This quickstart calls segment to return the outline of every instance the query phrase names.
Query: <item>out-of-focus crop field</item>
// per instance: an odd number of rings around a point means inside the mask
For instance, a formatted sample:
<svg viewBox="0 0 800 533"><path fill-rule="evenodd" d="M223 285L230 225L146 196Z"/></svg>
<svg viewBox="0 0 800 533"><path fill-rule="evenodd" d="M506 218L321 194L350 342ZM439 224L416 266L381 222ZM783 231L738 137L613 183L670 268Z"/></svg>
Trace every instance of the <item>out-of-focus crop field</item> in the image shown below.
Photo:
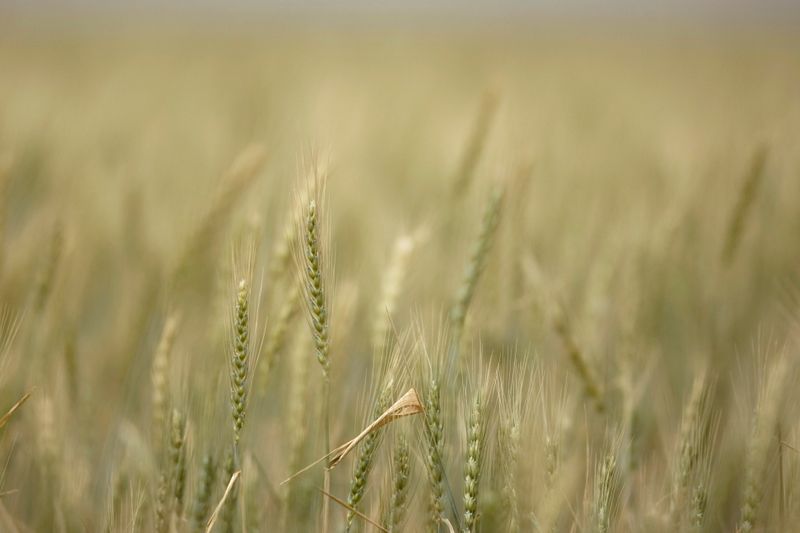
<svg viewBox="0 0 800 533"><path fill-rule="evenodd" d="M800 273L800 41L787 32L561 28L514 30L304 29L295 25L173 31L4 32L0 21L0 417L0 529L4 531L470 531L791 531L800 518L800 433L797 388ZM281 483L366 428L341 461L324 461Z"/></svg>

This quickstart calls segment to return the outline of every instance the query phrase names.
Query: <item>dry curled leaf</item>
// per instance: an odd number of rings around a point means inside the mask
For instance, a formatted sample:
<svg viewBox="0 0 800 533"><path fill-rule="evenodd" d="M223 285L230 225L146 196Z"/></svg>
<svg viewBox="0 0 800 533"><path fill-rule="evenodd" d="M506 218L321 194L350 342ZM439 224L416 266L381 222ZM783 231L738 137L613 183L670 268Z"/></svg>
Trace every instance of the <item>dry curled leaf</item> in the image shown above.
<svg viewBox="0 0 800 533"><path fill-rule="evenodd" d="M297 472L282 482L284 484L323 461L328 459L327 468L331 469L335 467L365 438L371 433L377 430L399 418L414 415L423 412L423 407L414 388L408 390L408 391L370 424L358 435L349 441L332 450L326 455Z"/></svg>

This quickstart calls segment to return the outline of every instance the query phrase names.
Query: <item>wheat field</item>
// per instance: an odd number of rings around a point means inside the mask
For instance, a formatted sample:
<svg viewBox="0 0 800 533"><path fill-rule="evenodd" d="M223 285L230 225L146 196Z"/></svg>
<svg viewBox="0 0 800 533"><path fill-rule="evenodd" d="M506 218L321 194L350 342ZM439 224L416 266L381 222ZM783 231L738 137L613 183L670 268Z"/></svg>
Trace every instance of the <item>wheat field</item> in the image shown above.
<svg viewBox="0 0 800 533"><path fill-rule="evenodd" d="M9 532L358 531L794 531L800 521L800 433L797 390L800 319L800 44L790 32L602 31L542 27L532 31L333 30L275 26L203 32L151 30L34 32L8 26L0 34L0 501L0 530Z"/></svg>

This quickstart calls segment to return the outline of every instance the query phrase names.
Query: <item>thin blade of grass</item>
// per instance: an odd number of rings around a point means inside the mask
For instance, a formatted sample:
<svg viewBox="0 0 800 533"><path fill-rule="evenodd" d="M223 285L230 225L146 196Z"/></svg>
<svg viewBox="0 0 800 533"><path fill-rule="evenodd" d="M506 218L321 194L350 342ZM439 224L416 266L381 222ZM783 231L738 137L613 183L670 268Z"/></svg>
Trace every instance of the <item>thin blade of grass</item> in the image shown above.
<svg viewBox="0 0 800 533"><path fill-rule="evenodd" d="M322 489L318 488L321 493L329 498L333 501L362 519L375 527L381 531L388 533L390 532L385 528L371 519L367 516L337 497Z"/></svg>
<svg viewBox="0 0 800 533"><path fill-rule="evenodd" d="M32 392L29 391L22 396L8 411L7 413L0 418L0 430L7 424L11 417L14 413L21 405L25 403L30 396Z"/></svg>
<svg viewBox="0 0 800 533"><path fill-rule="evenodd" d="M227 498L232 490L234 485L238 479L241 473L240 469L239 471L234 472L221 499L217 505L207 523L206 533L210 533Z"/></svg>

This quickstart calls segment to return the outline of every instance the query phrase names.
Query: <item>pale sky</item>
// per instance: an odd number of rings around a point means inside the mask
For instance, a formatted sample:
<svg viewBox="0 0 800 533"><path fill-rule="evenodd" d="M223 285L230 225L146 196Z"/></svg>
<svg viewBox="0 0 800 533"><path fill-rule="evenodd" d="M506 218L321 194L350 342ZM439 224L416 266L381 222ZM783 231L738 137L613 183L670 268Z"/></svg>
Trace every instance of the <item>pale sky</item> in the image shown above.
<svg viewBox="0 0 800 533"><path fill-rule="evenodd" d="M393 0L148 0L0 0L0 13L58 15L110 14L171 15L190 14L194 16L251 16L255 14L271 15L287 13L306 17L362 15L459 18L503 17L609 18L613 19L626 18L719 21L775 21L800 20L800 0Z"/></svg>

